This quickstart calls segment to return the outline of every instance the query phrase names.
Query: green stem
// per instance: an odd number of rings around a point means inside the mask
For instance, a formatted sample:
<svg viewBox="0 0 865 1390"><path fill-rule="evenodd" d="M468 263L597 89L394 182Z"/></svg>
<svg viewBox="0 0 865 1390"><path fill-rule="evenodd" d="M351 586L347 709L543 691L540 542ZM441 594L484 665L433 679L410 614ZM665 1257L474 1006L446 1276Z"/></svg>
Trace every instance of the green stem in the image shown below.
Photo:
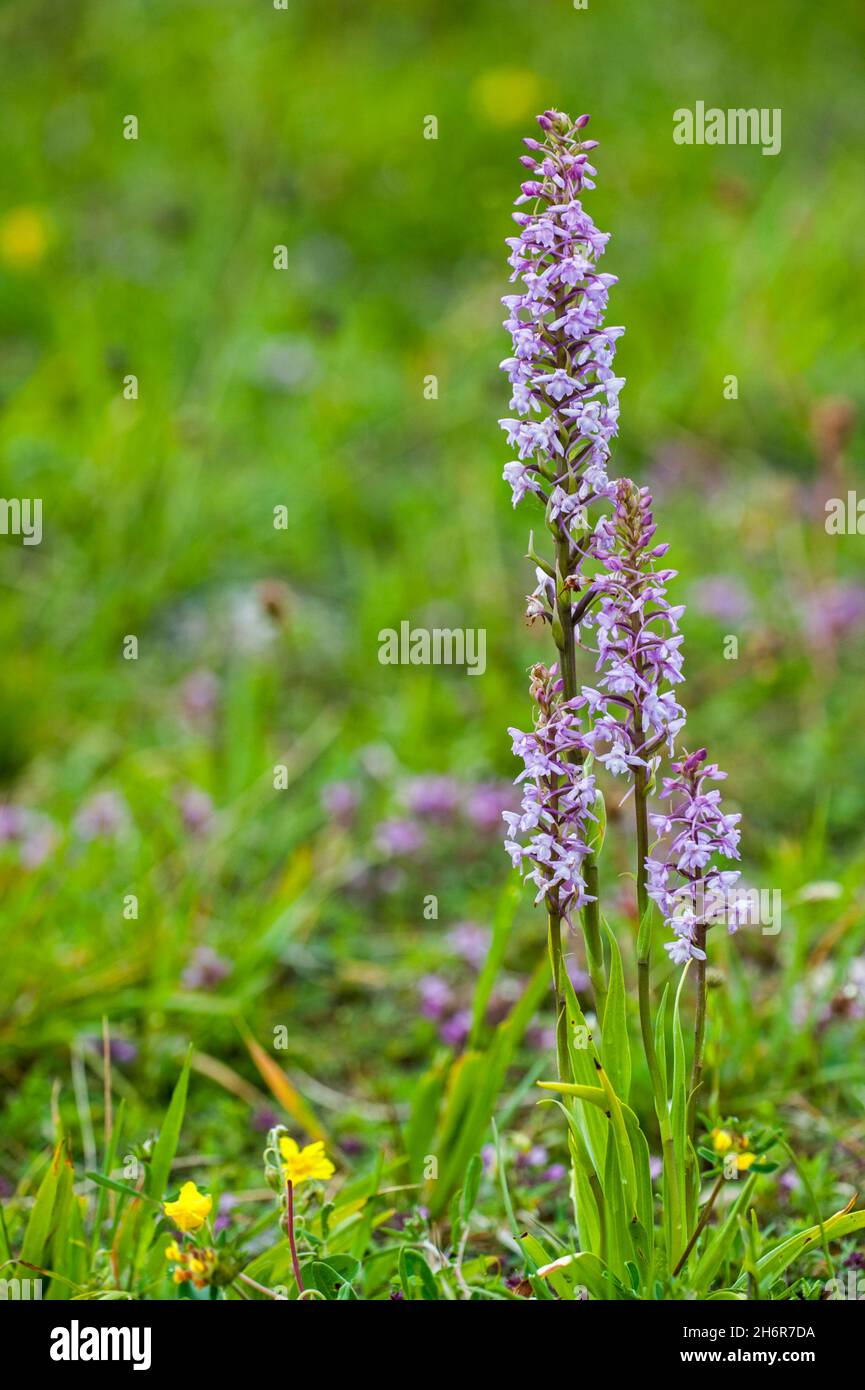
<svg viewBox="0 0 865 1390"><path fill-rule="evenodd" d="M701 1233L706 1225L724 1181L723 1172L718 1178L705 1204L697 1225L673 1271L673 1277L676 1277L684 1266Z"/></svg>
<svg viewBox="0 0 865 1390"><path fill-rule="evenodd" d="M561 940L561 917L550 909L548 913L548 944L554 992L556 1016L556 1047L558 1079L567 1082L571 1080L567 1040L567 1016L566 1001L563 982L563 972L565 968Z"/></svg>
<svg viewBox="0 0 865 1390"><path fill-rule="evenodd" d="M640 1025L644 1051L649 1072L662 1145L662 1156L672 1236L671 1263L677 1258L683 1239L682 1215L679 1182L671 1122L666 1095L655 1046L652 1013L651 978L651 931L641 929L637 964ZM641 928L649 905L646 883L645 862L648 852L647 784L645 774L640 771L635 778L635 809L637 844L637 894Z"/></svg>
<svg viewBox="0 0 865 1390"><path fill-rule="evenodd" d="M599 876L596 856L591 854L584 859L583 870L587 893L595 900L586 904L582 912L582 921L588 970L594 996L596 1016L603 1035L603 1027L608 991L600 924L599 897Z"/></svg>
<svg viewBox="0 0 865 1390"><path fill-rule="evenodd" d="M695 1136L697 1095L702 1084L707 1010L706 959L696 959L696 1000L694 1030L694 1039L688 1119L688 1134L693 1144ZM706 924L697 924L695 931L695 945L705 956L706 936Z"/></svg>
<svg viewBox="0 0 865 1390"><path fill-rule="evenodd" d="M706 959L696 959L696 1000L694 1026L694 1042L687 1116L687 1136L691 1147L695 1145L697 1100L702 1084L707 1005L706 972ZM688 1165L686 1191L687 1211L695 1211L699 1179L698 1165L696 1158ZM695 928L695 946L705 954L707 925L700 923Z"/></svg>

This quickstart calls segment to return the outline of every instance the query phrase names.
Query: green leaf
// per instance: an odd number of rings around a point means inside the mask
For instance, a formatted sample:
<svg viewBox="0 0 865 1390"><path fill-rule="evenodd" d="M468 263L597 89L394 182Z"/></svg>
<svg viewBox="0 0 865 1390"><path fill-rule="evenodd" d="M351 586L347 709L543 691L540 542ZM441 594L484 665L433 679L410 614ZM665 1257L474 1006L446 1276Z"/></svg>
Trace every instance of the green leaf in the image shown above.
<svg viewBox="0 0 865 1390"><path fill-rule="evenodd" d="M654 1038L663 1095L667 1098L668 1088L666 1020L669 991L669 981L664 986L659 1007L657 1013L654 1034Z"/></svg>
<svg viewBox="0 0 865 1390"><path fill-rule="evenodd" d="M55 1147L49 1167L40 1184L29 1218L19 1256L20 1260L32 1265L43 1266L55 1211L55 1206L64 1168L69 1165L65 1150L65 1141L61 1138Z"/></svg>
<svg viewBox="0 0 865 1390"><path fill-rule="evenodd" d="M823 1239L835 1240L865 1227L865 1210L849 1212L844 1210L827 1219L822 1225L815 1225L785 1240L763 1255L756 1263L757 1276L761 1284L765 1286L775 1280L792 1262L811 1249L818 1248ZM747 1272L743 1271L733 1285L734 1290L738 1290L747 1284Z"/></svg>
<svg viewBox="0 0 865 1390"><path fill-rule="evenodd" d="M606 1091L602 1087L586 1086L577 1083L559 1082L539 1082L535 1084L541 1089L547 1090L574 1097L593 1105L606 1112L608 1105L608 1099Z"/></svg>
<svg viewBox="0 0 865 1390"><path fill-rule="evenodd" d="M419 1182L422 1178L425 1157L430 1153L437 1120L448 1077L449 1069L447 1062L440 1061L422 1076L416 1086L405 1137L411 1181Z"/></svg>
<svg viewBox="0 0 865 1390"><path fill-rule="evenodd" d="M621 958L617 939L605 920L604 925L610 945L611 954L609 988L602 1026L602 1050L604 1065L616 1094L623 1103L628 1103L631 1081L631 1061L627 1027L626 996Z"/></svg>
<svg viewBox="0 0 865 1390"><path fill-rule="evenodd" d="M190 1047L160 1130L148 1170L148 1194L159 1203L164 1200L171 1168L177 1151L186 1103L192 1048Z"/></svg>
<svg viewBox="0 0 865 1390"><path fill-rule="evenodd" d="M117 1193L149 1204L158 1208L162 1205L147 1194L140 1191L131 1185L118 1180L107 1177L94 1171L86 1171L85 1176L101 1189Z"/></svg>
<svg viewBox="0 0 865 1390"><path fill-rule="evenodd" d="M681 1019L681 998L689 968L685 965L676 993L673 1011L673 1064L670 1112L672 1136L678 1178L680 1211L685 1212L685 1173L689 1161L687 1135L688 1084L684 1040Z"/></svg>
<svg viewBox="0 0 865 1390"><path fill-rule="evenodd" d="M467 1169L465 1184L462 1193L460 1207L460 1215L462 1222L466 1223L471 1215L477 1198L483 1166L480 1154L475 1154L470 1161Z"/></svg>
<svg viewBox="0 0 865 1390"><path fill-rule="evenodd" d="M516 912L522 896L522 883L512 878L499 897L493 917L491 942L475 988L472 1009L472 1023L467 1046L471 1049L478 1046L483 1032L485 1019L490 998L503 964Z"/></svg>
<svg viewBox="0 0 865 1390"><path fill-rule="evenodd" d="M565 993L568 1027L568 1055L574 1082L593 1088L597 1088L597 1074L595 1062L599 1060L599 1054L566 969L562 977ZM608 1129L603 1118L591 1105L577 1105L575 1109L585 1142L599 1182L603 1180ZM577 1039L586 1044L578 1047Z"/></svg>
<svg viewBox="0 0 865 1390"><path fill-rule="evenodd" d="M610 1301L610 1282L606 1277L606 1266L603 1261L594 1254L585 1251L577 1254L573 1257L572 1264L577 1284L581 1284L586 1287L593 1298L600 1301Z"/></svg>
<svg viewBox="0 0 865 1390"><path fill-rule="evenodd" d="M419 1251L411 1247L403 1247L399 1252L398 1271L404 1295L407 1300L438 1301L438 1291L433 1273L423 1256Z"/></svg>
<svg viewBox="0 0 865 1390"><path fill-rule="evenodd" d="M460 1074L459 1094L449 1101L444 1123L435 1144L435 1153L447 1156L437 1181L430 1185L426 1199L432 1215L437 1216L445 1210L452 1194L460 1184L472 1155L481 1149L491 1121L497 1100L516 1049L548 986L547 965L544 957L539 962L523 994L507 1019L497 1028L490 1046L481 1054L467 1054L453 1066ZM459 1065L470 1056L471 1060L468 1073Z"/></svg>
<svg viewBox="0 0 865 1390"><path fill-rule="evenodd" d="M351 1286L360 1269L360 1262L347 1255L330 1256L326 1261L313 1260L302 1267L304 1286L316 1288L329 1301L356 1299L357 1295Z"/></svg>
<svg viewBox="0 0 865 1390"><path fill-rule="evenodd" d="M652 900L641 918L638 932L636 952L638 962L644 962L650 959L653 932L656 918L658 911L656 904Z"/></svg>
<svg viewBox="0 0 865 1390"><path fill-rule="evenodd" d="M701 1292L707 1289L715 1277L733 1242L738 1230L738 1219L740 1214L746 1207L756 1184L757 1178L755 1174L749 1177L731 1206L726 1218L721 1226L711 1233L703 1249L693 1275L690 1281L696 1291Z"/></svg>

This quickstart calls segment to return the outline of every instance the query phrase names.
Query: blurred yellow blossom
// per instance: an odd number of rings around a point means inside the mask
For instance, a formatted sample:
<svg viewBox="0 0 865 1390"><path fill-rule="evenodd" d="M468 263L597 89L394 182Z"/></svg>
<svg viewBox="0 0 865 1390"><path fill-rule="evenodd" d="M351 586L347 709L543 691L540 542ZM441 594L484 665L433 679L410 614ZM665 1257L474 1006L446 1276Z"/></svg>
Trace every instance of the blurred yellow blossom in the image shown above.
<svg viewBox="0 0 865 1390"><path fill-rule="evenodd" d="M194 1182L188 1181L181 1188L178 1199L173 1202L164 1202L163 1207L164 1212L182 1232L195 1231L203 1225L212 1208L212 1197L199 1192Z"/></svg>
<svg viewBox="0 0 865 1390"><path fill-rule="evenodd" d="M536 112L540 99L540 82L536 74L530 70L515 68L494 68L481 73L476 79L472 88L472 99L479 114L494 126L507 127L522 124Z"/></svg>
<svg viewBox="0 0 865 1390"><path fill-rule="evenodd" d="M181 1284L191 1281L197 1289L204 1288L210 1283L217 1268L218 1261L215 1251L209 1248L191 1247L183 1251L173 1240L165 1249L165 1258L174 1263L175 1267L172 1273L173 1282Z"/></svg>
<svg viewBox="0 0 865 1390"><path fill-rule="evenodd" d="M8 211L0 220L0 260L15 270L28 270L40 265L48 247L50 236L49 224L43 214L35 207L23 206Z"/></svg>
<svg viewBox="0 0 865 1390"><path fill-rule="evenodd" d="M284 1161L282 1165L284 1177L295 1187L306 1180L328 1180L336 1170L325 1154L323 1141L318 1141L306 1146L301 1150L296 1142L288 1136L283 1136L279 1142L280 1155Z"/></svg>
<svg viewBox="0 0 865 1390"><path fill-rule="evenodd" d="M756 1160L757 1156L751 1152L741 1152L736 1157L736 1166L739 1171L747 1171Z"/></svg>
<svg viewBox="0 0 865 1390"><path fill-rule="evenodd" d="M715 1153L722 1155L729 1151L733 1143L733 1138L730 1132L724 1129L716 1128L711 1131L711 1137Z"/></svg>

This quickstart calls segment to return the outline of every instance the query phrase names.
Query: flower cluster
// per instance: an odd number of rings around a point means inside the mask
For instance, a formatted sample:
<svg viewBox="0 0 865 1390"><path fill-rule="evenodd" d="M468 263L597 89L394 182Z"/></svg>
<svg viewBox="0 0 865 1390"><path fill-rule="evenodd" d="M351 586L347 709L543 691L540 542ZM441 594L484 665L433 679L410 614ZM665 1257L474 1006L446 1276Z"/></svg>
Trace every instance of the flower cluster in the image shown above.
<svg viewBox="0 0 865 1390"><path fill-rule="evenodd" d="M653 563L667 552L667 544L653 544L655 530L650 493L624 478L616 483L614 512L600 520L591 539L590 553L603 568L587 582L588 591L584 625L595 637L597 688L583 686L579 701L592 719L586 742L610 774L632 776L635 768L644 767L647 780L658 764L662 747L673 754L675 737L685 724L685 712L674 696L673 687L682 681L682 637L677 628L684 607L669 604L665 587L676 571L655 568Z"/></svg>
<svg viewBox="0 0 865 1390"><path fill-rule="evenodd" d="M728 860L739 859L739 814L724 814L719 789L705 785L727 777L715 764L706 762L706 749L700 749L672 765L675 776L664 780L660 798L668 803L667 811L650 816L655 830L668 841L662 859L650 855L646 861L648 894L660 909L675 938L664 946L673 961L683 965L689 958L706 959L698 941L698 931L718 915L718 903L727 904L740 875L738 871L720 870L714 862L715 855ZM734 898L726 917L731 933L739 924L738 906ZM712 911L707 912L706 898L713 901Z"/></svg>
<svg viewBox="0 0 865 1390"><path fill-rule="evenodd" d="M516 780L524 784L520 813L504 812L510 835L504 844L515 866L522 871L526 862L532 866L524 876L538 887L536 902L546 899L548 906L570 924L572 914L590 900L582 870L598 820L596 805L599 797L593 775L585 770L586 742L574 701L561 701L561 684L554 666L551 671L538 664L532 671L532 693L539 713L534 728L529 734L510 728L514 753L523 759L525 769ZM519 836L529 835L528 844L521 844Z"/></svg>
<svg viewBox="0 0 865 1390"><path fill-rule="evenodd" d="M521 281L521 293L505 297L514 353L501 364L511 379L516 417L501 422L520 457L503 470L516 504L531 492L545 504L545 521L556 539L555 566L531 552L538 584L528 600L527 617L549 623L560 652L563 680L536 666L531 687L538 711L532 733L511 730L514 752L524 760L522 812L505 814L511 860L538 888L538 896L563 918L593 899L587 892L583 864L594 848L590 828L598 799L592 766L629 779L644 796L651 791L662 756L672 757L687 716L675 693L683 679L682 636L677 627L684 609L667 601L667 585L677 572L659 565L668 546L656 543L651 494L628 479L610 480L607 470L611 439L617 431L619 379L611 367L621 329L603 327L608 291L616 277L597 273L596 263L608 242L581 207L580 192L595 185L587 152L598 143L581 139L586 120L547 110L538 120L545 138L526 142L532 153L521 160L531 172L517 200L520 235L510 239L512 279ZM723 815L718 791L704 791L704 783L723 777L702 751L672 765L675 775L662 788L671 810L652 819L659 833L674 836L666 859L647 858L647 889L675 933L667 948L676 963L700 955L705 923L699 895L727 896L740 875L712 867L712 857L738 858L738 816ZM575 646L595 654L596 682L576 687ZM588 508L597 502L612 504L612 512L591 524ZM726 916L732 931L740 920L735 909Z"/></svg>
<svg viewBox="0 0 865 1390"><path fill-rule="evenodd" d="M218 1265L218 1256L213 1248L190 1246L182 1249L174 1240L165 1249L165 1258L173 1263L172 1277L175 1284L190 1282L198 1289L203 1289L213 1281Z"/></svg>
<svg viewBox="0 0 865 1390"><path fill-rule="evenodd" d="M518 416L500 421L519 457L505 466L504 476L512 488L514 506L530 491L547 503L548 517L564 535L582 528L584 507L595 498L608 495L607 462L618 419L618 394L624 383L611 369L617 339L624 329L603 326L609 288L617 277L597 272L596 264L610 236L599 231L578 198L583 189L592 189L595 171L587 155L599 142L581 139L588 115L573 122L560 112L548 111L538 118L545 140L526 139L530 153L521 160L532 176L522 184L514 218L521 232L508 240L513 281L520 281L521 290L502 299L510 314L504 324L512 336L513 353L501 363L512 385L511 407Z"/></svg>

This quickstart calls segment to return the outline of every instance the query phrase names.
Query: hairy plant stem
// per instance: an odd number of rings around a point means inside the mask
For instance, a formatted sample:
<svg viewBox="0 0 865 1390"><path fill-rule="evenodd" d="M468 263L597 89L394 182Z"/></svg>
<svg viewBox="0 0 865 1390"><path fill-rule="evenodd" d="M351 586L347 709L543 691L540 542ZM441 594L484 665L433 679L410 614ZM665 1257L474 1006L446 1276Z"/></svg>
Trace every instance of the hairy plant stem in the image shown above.
<svg viewBox="0 0 865 1390"><path fill-rule="evenodd" d="M293 1182L288 1178L286 1182L287 1202L287 1230L290 1248L292 1265L299 1293L301 1296L305 1291L300 1268L296 1245L294 1223Z"/></svg>
<svg viewBox="0 0 865 1390"><path fill-rule="evenodd" d="M662 1158L668 1199L672 1247L669 1253L670 1263L677 1259L683 1241L683 1229L679 1182L670 1115L655 1046L652 1013L651 982L651 932L644 924L649 903L646 885L646 858L648 853L647 772L638 768L635 775L635 791L634 798L637 842L637 896L641 928L638 943L638 992L640 1024L644 1051L649 1072L662 1145Z"/></svg>

